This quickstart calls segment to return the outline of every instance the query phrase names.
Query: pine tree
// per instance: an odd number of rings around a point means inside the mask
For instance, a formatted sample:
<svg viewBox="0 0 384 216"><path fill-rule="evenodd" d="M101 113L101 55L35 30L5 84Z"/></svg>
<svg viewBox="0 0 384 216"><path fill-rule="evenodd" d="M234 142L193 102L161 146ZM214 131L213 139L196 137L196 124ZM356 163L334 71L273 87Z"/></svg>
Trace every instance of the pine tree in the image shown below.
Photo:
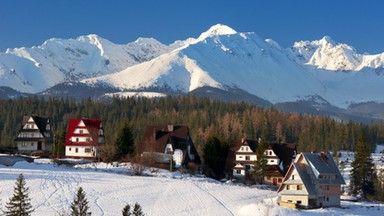
<svg viewBox="0 0 384 216"><path fill-rule="evenodd" d="M122 216L131 216L132 215L130 211L130 205L128 204L123 208L122 212Z"/></svg>
<svg viewBox="0 0 384 216"><path fill-rule="evenodd" d="M72 204L71 205L71 215L74 216L82 216L91 215L91 212L88 212L89 209L88 202L85 196L85 192L83 191L82 187L80 187Z"/></svg>
<svg viewBox="0 0 384 216"><path fill-rule="evenodd" d="M123 216L144 216L144 214L142 210L142 206L141 208L140 204L136 203L135 204L133 208L133 210L131 213L131 206L128 204L123 208L122 213Z"/></svg>
<svg viewBox="0 0 384 216"><path fill-rule="evenodd" d="M120 159L128 154L133 154L135 151L135 147L134 140L131 127L130 128L129 124L127 120L124 120L122 124L122 126L117 135L115 142L115 144L117 148L117 159Z"/></svg>
<svg viewBox="0 0 384 216"><path fill-rule="evenodd" d="M351 171L350 192L353 195L361 195L365 199L369 199L373 197L375 189L374 184L376 178L376 174L374 169L374 165L371 158L369 148L366 143L366 139L364 133L360 138L357 145L355 155L354 161L351 163L352 169Z"/></svg>
<svg viewBox="0 0 384 216"><path fill-rule="evenodd" d="M132 214L135 216L144 216L144 212L143 214L141 206L137 203L135 203L134 208Z"/></svg>
<svg viewBox="0 0 384 216"><path fill-rule="evenodd" d="M208 175L213 177L217 179L219 179L222 177L225 166L226 159L228 154L229 146L227 143L214 136L212 136L208 138L206 143L203 149L203 153L204 163L206 167L208 170Z"/></svg>
<svg viewBox="0 0 384 216"><path fill-rule="evenodd" d="M14 192L13 197L10 198L9 202L6 203L6 208L5 215L10 216L25 216L30 215L33 211L28 192L29 188L25 186L26 184L24 177L21 173L16 181L16 185L14 188Z"/></svg>
<svg viewBox="0 0 384 216"><path fill-rule="evenodd" d="M256 150L256 155L257 157L255 163L254 161L253 171L252 173L256 180L258 180L261 185L263 182L264 177L266 174L268 170L267 162L265 154L264 154L267 147L267 145L265 141L265 136L263 136L260 140L260 141Z"/></svg>

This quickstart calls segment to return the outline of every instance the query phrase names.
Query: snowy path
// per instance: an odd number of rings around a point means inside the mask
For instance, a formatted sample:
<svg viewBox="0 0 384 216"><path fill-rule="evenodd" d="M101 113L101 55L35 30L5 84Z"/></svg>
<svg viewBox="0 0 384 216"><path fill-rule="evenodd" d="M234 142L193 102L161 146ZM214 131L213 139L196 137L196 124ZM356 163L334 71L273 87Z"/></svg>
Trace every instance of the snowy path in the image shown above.
<svg viewBox="0 0 384 216"><path fill-rule="evenodd" d="M350 204L345 208L334 208L305 211L300 211L279 207L276 203L276 192L254 188L220 183L209 179L195 178L174 179L169 176L157 177L148 177L130 176L113 172L104 172L91 169L57 167L51 164L40 164L20 162L11 167L0 166L0 196L2 208L12 194L17 176L22 172L25 177L27 185L30 189L30 196L35 210L32 215L57 215L69 212L70 205L78 188L83 187L91 209L92 215L110 216L121 215L121 211L126 204L133 204L138 201L146 215L218 215L222 216L243 215L320 215L324 214L337 215L379 215L384 213L384 206L366 207L374 205L370 203L356 207L356 203Z"/></svg>

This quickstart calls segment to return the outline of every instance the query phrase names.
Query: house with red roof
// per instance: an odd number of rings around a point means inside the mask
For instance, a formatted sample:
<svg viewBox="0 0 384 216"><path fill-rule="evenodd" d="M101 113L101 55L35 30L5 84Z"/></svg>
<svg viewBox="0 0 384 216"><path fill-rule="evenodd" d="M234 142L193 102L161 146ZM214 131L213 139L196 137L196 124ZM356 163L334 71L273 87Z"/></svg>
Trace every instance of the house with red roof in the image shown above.
<svg viewBox="0 0 384 216"><path fill-rule="evenodd" d="M69 124L64 145L65 147L65 156L75 158L97 158L99 154L98 151L100 145L104 143L104 133L101 119L91 119L83 118L79 119L71 118Z"/></svg>

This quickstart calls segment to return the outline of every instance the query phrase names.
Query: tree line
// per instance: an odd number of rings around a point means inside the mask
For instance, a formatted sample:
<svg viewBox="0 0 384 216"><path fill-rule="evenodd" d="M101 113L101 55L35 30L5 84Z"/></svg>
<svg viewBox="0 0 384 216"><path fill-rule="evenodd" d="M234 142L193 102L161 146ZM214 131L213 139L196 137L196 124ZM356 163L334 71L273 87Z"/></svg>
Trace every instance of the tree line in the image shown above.
<svg viewBox="0 0 384 216"><path fill-rule="evenodd" d="M136 144L141 141L146 125L163 124L175 124L188 125L192 139L199 153L202 154L204 145L209 137L213 135L230 143L241 138L258 139L264 134L266 142L281 142L298 144L298 151L320 151L355 150L360 134L365 133L368 146L372 149L375 143L384 143L384 122L374 122L367 124L351 121L345 122L331 117L292 113L288 113L271 108L265 109L243 102L227 102L209 99L205 97L183 96L166 97L153 99L145 98L113 98L108 101L96 101L89 99L78 101L68 98L42 98L35 97L18 98L11 100L0 100L0 147L15 147L14 140L21 126L23 115L35 114L50 117L51 127L55 134L56 138L64 139L70 118L102 118L107 143L113 143L118 135L118 131L124 120L128 120L132 129L133 139Z"/></svg>

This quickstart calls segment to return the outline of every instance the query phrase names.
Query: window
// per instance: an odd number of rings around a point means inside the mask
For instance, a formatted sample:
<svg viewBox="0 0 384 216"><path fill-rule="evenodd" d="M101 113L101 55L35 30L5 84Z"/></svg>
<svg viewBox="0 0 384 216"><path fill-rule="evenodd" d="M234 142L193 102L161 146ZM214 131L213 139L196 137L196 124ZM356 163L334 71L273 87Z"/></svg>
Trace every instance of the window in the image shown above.
<svg viewBox="0 0 384 216"><path fill-rule="evenodd" d="M25 142L22 142L22 147L26 147L27 146Z"/></svg>
<svg viewBox="0 0 384 216"><path fill-rule="evenodd" d="M292 203L292 200L288 200L286 201Z"/></svg>
<svg viewBox="0 0 384 216"><path fill-rule="evenodd" d="M282 181L282 179L280 178L278 178L278 182L281 183Z"/></svg>
<svg viewBox="0 0 384 216"><path fill-rule="evenodd" d="M245 159L246 160L250 160L250 156L246 156Z"/></svg>
<svg viewBox="0 0 384 216"><path fill-rule="evenodd" d="M297 185L296 189L298 190L302 190L303 189L303 185Z"/></svg>
<svg viewBox="0 0 384 216"><path fill-rule="evenodd" d="M76 142L79 142L79 138L76 138Z"/></svg>
<svg viewBox="0 0 384 216"><path fill-rule="evenodd" d="M34 142L31 142L31 146L34 146Z"/></svg>
<svg viewBox="0 0 384 216"><path fill-rule="evenodd" d="M86 153L90 153L91 152L91 148L85 148L84 152Z"/></svg>
<svg viewBox="0 0 384 216"><path fill-rule="evenodd" d="M83 130L79 130L79 133L82 134L83 134Z"/></svg>
<svg viewBox="0 0 384 216"><path fill-rule="evenodd" d="M87 137L86 140L86 142L90 142L90 137Z"/></svg>
<svg viewBox="0 0 384 216"><path fill-rule="evenodd" d="M270 160L271 163L275 162L273 161L275 160Z"/></svg>
<svg viewBox="0 0 384 216"><path fill-rule="evenodd" d="M301 200L297 200L296 204L297 203L298 204L302 204Z"/></svg>
<svg viewBox="0 0 384 216"><path fill-rule="evenodd" d="M289 190L289 185L286 185L286 190Z"/></svg>
<svg viewBox="0 0 384 216"><path fill-rule="evenodd" d="M292 175L292 180L294 180L294 175Z"/></svg>
<svg viewBox="0 0 384 216"><path fill-rule="evenodd" d="M69 148L69 151L71 151L71 148Z"/></svg>
<svg viewBox="0 0 384 216"><path fill-rule="evenodd" d="M75 148L75 153L78 153L78 148Z"/></svg>
<svg viewBox="0 0 384 216"><path fill-rule="evenodd" d="M238 174L241 174L241 170L236 170L237 175Z"/></svg>

